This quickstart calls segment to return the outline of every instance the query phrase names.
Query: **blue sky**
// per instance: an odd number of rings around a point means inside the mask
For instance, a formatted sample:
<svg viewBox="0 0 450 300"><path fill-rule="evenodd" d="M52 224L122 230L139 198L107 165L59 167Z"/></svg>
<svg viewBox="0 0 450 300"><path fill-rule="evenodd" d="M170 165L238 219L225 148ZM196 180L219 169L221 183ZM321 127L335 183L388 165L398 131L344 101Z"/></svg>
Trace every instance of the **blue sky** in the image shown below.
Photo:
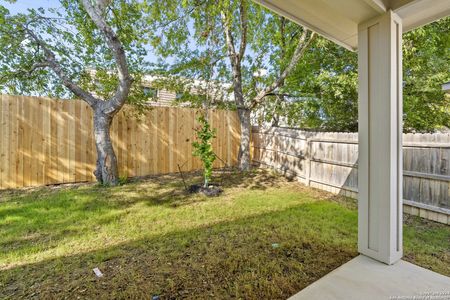
<svg viewBox="0 0 450 300"><path fill-rule="evenodd" d="M46 8L55 8L60 7L60 5L59 1L53 0L19 0L16 2L12 4L3 0L0 0L0 4L4 6L9 9L12 14L24 12L29 8L37 8L41 7Z"/></svg>

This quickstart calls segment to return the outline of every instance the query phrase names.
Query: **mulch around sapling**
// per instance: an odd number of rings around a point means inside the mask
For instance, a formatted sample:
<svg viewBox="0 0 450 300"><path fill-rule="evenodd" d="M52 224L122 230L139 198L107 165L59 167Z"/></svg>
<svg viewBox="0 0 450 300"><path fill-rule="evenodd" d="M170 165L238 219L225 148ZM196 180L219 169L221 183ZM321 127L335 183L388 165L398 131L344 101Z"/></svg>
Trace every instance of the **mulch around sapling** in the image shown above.
<svg viewBox="0 0 450 300"><path fill-rule="evenodd" d="M188 188L188 192L192 194L197 193L202 193L207 196L210 197L215 197L220 195L223 191L224 190L220 188L218 184L211 183L208 187L205 187L201 184L194 184L189 186Z"/></svg>

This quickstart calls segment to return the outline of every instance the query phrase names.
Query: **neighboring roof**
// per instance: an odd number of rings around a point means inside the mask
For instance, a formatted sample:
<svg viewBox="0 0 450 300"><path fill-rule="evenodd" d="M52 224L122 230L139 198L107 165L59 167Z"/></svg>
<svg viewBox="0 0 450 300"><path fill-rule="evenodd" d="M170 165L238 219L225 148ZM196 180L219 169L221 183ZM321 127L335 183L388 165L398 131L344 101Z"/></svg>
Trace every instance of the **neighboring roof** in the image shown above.
<svg viewBox="0 0 450 300"><path fill-rule="evenodd" d="M403 32L408 31L449 15L450 15L450 0L253 0L281 15L318 33L344 47L351 50L356 50L358 45L357 33L358 31L358 24L365 22L386 12L391 9L401 17L403 21Z"/></svg>
<svg viewBox="0 0 450 300"><path fill-rule="evenodd" d="M442 90L446 92L450 92L450 81L448 82L447 82L443 84L442 85Z"/></svg>

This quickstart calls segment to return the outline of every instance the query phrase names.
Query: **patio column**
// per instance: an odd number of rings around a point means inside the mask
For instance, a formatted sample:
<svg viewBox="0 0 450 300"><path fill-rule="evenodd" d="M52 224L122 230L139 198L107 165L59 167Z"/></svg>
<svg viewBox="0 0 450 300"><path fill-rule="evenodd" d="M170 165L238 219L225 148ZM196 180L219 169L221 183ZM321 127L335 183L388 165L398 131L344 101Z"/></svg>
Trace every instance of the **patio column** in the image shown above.
<svg viewBox="0 0 450 300"><path fill-rule="evenodd" d="M402 21L395 13L389 11L381 16L359 25L358 30L359 97L359 124L358 197L358 252L387 264L393 264L402 257L402 56L401 52L402 36Z"/></svg>

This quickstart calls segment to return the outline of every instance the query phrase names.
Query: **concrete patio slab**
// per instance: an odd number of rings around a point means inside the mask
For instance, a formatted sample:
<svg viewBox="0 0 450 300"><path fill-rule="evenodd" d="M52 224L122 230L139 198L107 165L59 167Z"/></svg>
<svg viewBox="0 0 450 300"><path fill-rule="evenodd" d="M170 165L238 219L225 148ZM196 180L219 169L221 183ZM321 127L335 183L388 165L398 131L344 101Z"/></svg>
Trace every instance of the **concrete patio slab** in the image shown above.
<svg viewBox="0 0 450 300"><path fill-rule="evenodd" d="M290 298L293 300L304 300L318 299L322 300L353 299L358 300L401 299L405 300L410 299L429 299L450 300L450 278L407 262L401 260L393 265L387 265L374 260L366 256L360 255L320 279Z"/></svg>

